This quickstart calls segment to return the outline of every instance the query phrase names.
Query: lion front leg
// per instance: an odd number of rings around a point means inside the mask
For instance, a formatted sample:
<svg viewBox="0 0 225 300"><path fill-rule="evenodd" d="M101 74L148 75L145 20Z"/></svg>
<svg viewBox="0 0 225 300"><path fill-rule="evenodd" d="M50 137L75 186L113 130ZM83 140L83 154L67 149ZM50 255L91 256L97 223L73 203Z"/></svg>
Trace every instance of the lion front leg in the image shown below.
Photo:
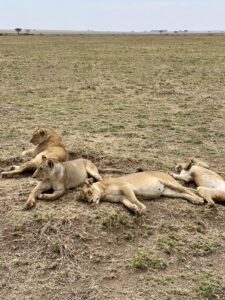
<svg viewBox="0 0 225 300"><path fill-rule="evenodd" d="M139 214L140 215L144 213L146 209L146 207L144 210L139 208L136 204L133 203L129 200L123 197L121 202L123 203L125 207L126 207L130 210L134 212L135 214Z"/></svg>
<svg viewBox="0 0 225 300"><path fill-rule="evenodd" d="M169 173L173 178L178 180L182 180L187 183L191 181L192 181L192 177L190 176L188 172L184 172L183 169L180 174L173 173Z"/></svg>
<svg viewBox="0 0 225 300"><path fill-rule="evenodd" d="M146 209L146 206L139 201L136 197L135 194L131 188L126 186L123 186L120 188L122 193L124 196L123 202L124 204L124 199L129 201L132 205L133 207L137 207L137 209L141 215L142 214L145 213ZM128 203L127 203L128 205L130 204Z"/></svg>
<svg viewBox="0 0 225 300"><path fill-rule="evenodd" d="M65 192L65 189L62 189L54 191L52 194L40 194L38 197L38 199L43 200L56 200L62 196Z"/></svg>
<svg viewBox="0 0 225 300"><path fill-rule="evenodd" d="M38 185L34 188L30 194L26 203L26 208L30 208L34 206L35 205L35 201L43 192L48 190L51 189L51 183L47 181L46 182L42 181L43 182L39 182Z"/></svg>

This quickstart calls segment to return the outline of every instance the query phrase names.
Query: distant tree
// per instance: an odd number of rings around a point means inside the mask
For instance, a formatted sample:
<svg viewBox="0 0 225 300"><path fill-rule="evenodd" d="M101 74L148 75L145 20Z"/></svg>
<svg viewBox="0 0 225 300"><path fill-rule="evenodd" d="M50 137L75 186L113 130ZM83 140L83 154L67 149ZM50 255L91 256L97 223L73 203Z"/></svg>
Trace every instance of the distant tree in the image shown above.
<svg viewBox="0 0 225 300"><path fill-rule="evenodd" d="M18 36L19 34L22 30L22 28L15 28L15 31L17 32Z"/></svg>
<svg viewBox="0 0 225 300"><path fill-rule="evenodd" d="M167 32L167 30L159 30L159 33L163 33Z"/></svg>
<svg viewBox="0 0 225 300"><path fill-rule="evenodd" d="M26 34L28 35L30 33L31 29L25 29Z"/></svg>

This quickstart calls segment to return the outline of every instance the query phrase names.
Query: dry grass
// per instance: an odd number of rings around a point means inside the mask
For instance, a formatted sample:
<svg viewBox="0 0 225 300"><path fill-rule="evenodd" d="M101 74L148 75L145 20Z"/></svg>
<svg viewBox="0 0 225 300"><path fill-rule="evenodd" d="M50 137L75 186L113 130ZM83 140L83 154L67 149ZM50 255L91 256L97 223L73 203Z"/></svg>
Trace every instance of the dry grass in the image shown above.
<svg viewBox="0 0 225 300"><path fill-rule="evenodd" d="M72 157L86 156L92 159L101 167L112 166L131 171L140 165L153 170L172 170L176 162L188 156L197 156L208 161L214 169L223 174L225 169L224 148L225 126L224 120L225 80L224 36L31 36L11 37L0 37L0 67L1 71L0 86L1 121L0 134L0 147L1 151L0 168L5 168L13 161L18 162L21 151L29 146L28 141L34 127L39 124L52 127L62 134ZM104 203L98 206L90 206L85 203L75 201L74 192L69 192L61 199L52 203L38 202L34 210L23 211L24 203L34 183L28 176L0 181L0 235L1 299L113 299L138 300L225 299L225 237L224 233L225 219L225 207L219 204L215 210L205 206L197 207L178 199L162 199L145 203L149 209L145 217L136 217L121 206Z"/></svg>

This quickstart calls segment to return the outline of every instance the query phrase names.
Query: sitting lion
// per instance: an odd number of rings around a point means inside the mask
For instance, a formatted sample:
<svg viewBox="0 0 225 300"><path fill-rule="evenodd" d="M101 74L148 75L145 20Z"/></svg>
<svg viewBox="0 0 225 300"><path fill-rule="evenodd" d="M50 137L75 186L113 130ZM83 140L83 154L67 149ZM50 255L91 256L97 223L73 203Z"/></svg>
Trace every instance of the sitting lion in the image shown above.
<svg viewBox="0 0 225 300"><path fill-rule="evenodd" d="M56 200L64 194L66 189L75 188L83 184L88 177L88 175L92 177L97 180L102 180L102 178L98 171L97 167L90 160L84 159L78 159L61 163L58 161L53 159L49 159L45 156L42 156L42 161L39 167L35 172L32 177L40 181L30 194L28 199L26 203L27 208L34 206L36 199L49 200ZM49 190L52 189L54 193L43 193Z"/></svg>
<svg viewBox="0 0 225 300"><path fill-rule="evenodd" d="M209 169L209 165L204 162L200 160L195 158L190 159L177 165L175 169L179 174L172 173L172 176L176 179L182 180L186 182L195 182L198 188L197 189L198 194L204 199L205 199L210 206L212 206L215 204L214 200L216 201L225 202L225 182L223 178L215 172Z"/></svg>
<svg viewBox="0 0 225 300"><path fill-rule="evenodd" d="M196 195L186 188L181 185L168 174L161 172L141 172L118 177L105 177L102 181L94 183L93 185L87 180L79 193L77 199L84 200L91 202L97 203L100 201L121 202L128 208L134 212L141 214L145 212L146 208L136 197L137 196L148 199L158 198L161 196L176 198L182 198L187 200L194 204L200 204L205 203L203 199Z"/></svg>
<svg viewBox="0 0 225 300"><path fill-rule="evenodd" d="M49 128L36 128L30 141L32 143L38 146L34 149L30 149L22 152L22 157L28 154L32 156L33 158L27 162L24 163L20 166L14 166L15 170L7 171L1 173L2 177L11 177L17 174L20 174L26 171L31 170L36 170L39 166L42 160L42 156L44 155L49 158L55 159L62 162L67 160L67 152L65 148L64 144L60 136L56 132Z"/></svg>

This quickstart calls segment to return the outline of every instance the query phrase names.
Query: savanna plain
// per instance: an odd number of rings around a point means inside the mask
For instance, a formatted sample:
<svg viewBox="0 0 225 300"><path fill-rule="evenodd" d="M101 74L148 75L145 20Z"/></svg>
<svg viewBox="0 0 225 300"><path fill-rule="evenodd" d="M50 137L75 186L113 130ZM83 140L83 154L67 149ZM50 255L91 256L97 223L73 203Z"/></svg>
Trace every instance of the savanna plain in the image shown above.
<svg viewBox="0 0 225 300"><path fill-rule="evenodd" d="M29 36L0 36L0 170L6 169L13 163L21 163L20 152L30 147L29 140L36 125L50 127L62 135L71 158L85 157L92 159L99 168L113 167L133 173L138 166L151 170L173 171L175 165L184 158L194 156L206 161L221 175L225 177L225 35L154 36L118 35ZM0 299L21 299L132 300L156 300L225 299L225 206L218 203L214 209L205 205L195 206L181 199L163 198L144 202L148 209L145 216L135 216L119 204L102 203L94 205L76 201L75 191L69 191L59 200L52 202L39 201L33 210L24 210L25 200L36 183L28 174L11 179L0 179Z"/></svg>

